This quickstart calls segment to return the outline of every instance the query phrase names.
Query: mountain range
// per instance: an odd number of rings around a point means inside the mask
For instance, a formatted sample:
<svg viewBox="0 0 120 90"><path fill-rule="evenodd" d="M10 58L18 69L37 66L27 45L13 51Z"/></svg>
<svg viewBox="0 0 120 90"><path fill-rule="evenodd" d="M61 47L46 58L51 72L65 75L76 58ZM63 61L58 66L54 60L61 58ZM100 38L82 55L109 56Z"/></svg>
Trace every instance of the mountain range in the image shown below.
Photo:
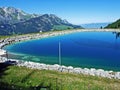
<svg viewBox="0 0 120 90"><path fill-rule="evenodd" d="M78 25L74 25L70 23L66 20L63 20L57 16L53 14L30 14L23 11L19 9L17 9L13 7L1 7L0 10L0 35L5 35L22 34L33 33L42 32L40 31L44 32L54 30L58 30L78 28L82 28L82 27Z"/></svg>
<svg viewBox="0 0 120 90"><path fill-rule="evenodd" d="M92 23L86 24L82 24L80 25L84 28L103 28L107 26L107 25L111 23L112 22L107 22L105 23Z"/></svg>

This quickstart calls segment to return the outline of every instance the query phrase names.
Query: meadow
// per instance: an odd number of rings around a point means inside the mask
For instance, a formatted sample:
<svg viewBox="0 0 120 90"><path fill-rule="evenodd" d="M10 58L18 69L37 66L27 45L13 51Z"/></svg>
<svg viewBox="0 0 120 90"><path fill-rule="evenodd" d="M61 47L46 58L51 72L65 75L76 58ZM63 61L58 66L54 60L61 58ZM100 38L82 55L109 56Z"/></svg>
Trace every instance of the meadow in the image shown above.
<svg viewBox="0 0 120 90"><path fill-rule="evenodd" d="M111 79L99 77L87 75L79 74L81 75L75 74L73 74L54 71L43 70L31 69L25 67L11 66L6 65L2 64L1 62L0 79L0 90L119 90L120 88L120 80ZM5 67L1 67L1 66L5 65L3 66Z"/></svg>

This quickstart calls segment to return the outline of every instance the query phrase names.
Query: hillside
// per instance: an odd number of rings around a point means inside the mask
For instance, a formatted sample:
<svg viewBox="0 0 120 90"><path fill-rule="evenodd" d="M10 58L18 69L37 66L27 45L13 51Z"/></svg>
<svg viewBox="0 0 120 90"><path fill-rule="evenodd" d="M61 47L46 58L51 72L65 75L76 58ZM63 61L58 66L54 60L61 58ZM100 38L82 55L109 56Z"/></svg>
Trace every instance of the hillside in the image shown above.
<svg viewBox="0 0 120 90"><path fill-rule="evenodd" d="M53 14L45 14L41 15L33 14L29 14L19 9L18 9L11 7L2 7L4 8L0 8L0 35L7 35L20 34L35 33L42 31L44 32L47 31L56 30L60 29L61 30L66 29L81 28L83 27L80 26L71 24L67 21L66 20L62 20L62 19Z"/></svg>
<svg viewBox="0 0 120 90"><path fill-rule="evenodd" d="M115 29L120 28L120 19L112 23L105 27L106 28L114 28Z"/></svg>

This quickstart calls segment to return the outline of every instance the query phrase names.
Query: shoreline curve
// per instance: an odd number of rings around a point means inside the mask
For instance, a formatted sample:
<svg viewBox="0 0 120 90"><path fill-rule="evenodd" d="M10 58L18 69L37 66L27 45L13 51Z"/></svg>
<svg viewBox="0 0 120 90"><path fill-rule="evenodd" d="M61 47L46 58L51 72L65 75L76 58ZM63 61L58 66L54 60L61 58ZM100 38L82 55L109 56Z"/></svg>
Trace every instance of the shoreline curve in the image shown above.
<svg viewBox="0 0 120 90"><path fill-rule="evenodd" d="M5 62L9 63L7 62L11 63L11 61L15 61L17 63L14 65L20 66L24 66L28 68L34 69L45 70L53 70L61 72L65 72L79 74L84 74L88 75L97 76L104 77L112 79L112 78L116 79L120 79L120 72L106 71L102 69L89 68L91 69L85 68L83 69L79 67L75 68L74 68L71 66L63 66L63 65L61 66L57 64L51 65L39 63L29 61L25 61L13 59L8 59L5 57L3 57L1 56L7 53L7 51L3 50L3 47L7 45L13 44L13 43L25 41L30 40L44 38L53 36L57 36L67 34L79 32L94 32L92 31L96 32L94 31L99 32L120 32L120 30L118 29L80 29L78 30L72 30L60 31L48 32L44 33L30 34L17 36L3 39L0 39L0 62Z"/></svg>

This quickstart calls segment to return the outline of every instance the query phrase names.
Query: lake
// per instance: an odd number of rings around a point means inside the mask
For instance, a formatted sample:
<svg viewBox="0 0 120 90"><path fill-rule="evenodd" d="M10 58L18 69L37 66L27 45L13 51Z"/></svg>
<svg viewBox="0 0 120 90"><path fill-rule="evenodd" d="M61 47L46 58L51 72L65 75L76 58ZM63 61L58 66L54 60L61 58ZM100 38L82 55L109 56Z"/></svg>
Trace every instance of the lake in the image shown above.
<svg viewBox="0 0 120 90"><path fill-rule="evenodd" d="M120 40L119 35L118 33L108 32L78 32L80 33L75 33L58 36L44 38L42 39L30 40L28 41L20 42L4 47L9 53L9 58L18 59L27 61L31 61L48 64L59 64L59 41L61 44L61 64L63 65L76 67L89 68L97 68L108 70L120 71Z"/></svg>

